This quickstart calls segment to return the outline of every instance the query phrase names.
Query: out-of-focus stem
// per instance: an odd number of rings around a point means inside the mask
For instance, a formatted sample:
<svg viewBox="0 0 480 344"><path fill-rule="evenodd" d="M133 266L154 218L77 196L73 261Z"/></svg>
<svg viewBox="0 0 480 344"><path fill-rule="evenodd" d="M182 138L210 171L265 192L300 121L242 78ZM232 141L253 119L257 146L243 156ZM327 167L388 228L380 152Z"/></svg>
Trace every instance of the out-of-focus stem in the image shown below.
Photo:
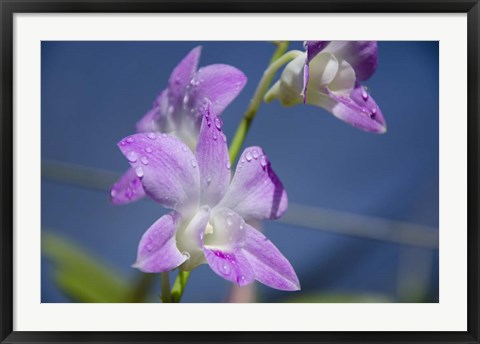
<svg viewBox="0 0 480 344"><path fill-rule="evenodd" d="M181 298L182 298L185 287L189 278L190 272L186 271L179 271L179 272L173 286L172 291L172 301L176 303L180 302Z"/></svg>
<svg viewBox="0 0 480 344"><path fill-rule="evenodd" d="M171 303L172 301L170 289L170 287L169 272L162 272L161 275L161 298L163 303Z"/></svg>

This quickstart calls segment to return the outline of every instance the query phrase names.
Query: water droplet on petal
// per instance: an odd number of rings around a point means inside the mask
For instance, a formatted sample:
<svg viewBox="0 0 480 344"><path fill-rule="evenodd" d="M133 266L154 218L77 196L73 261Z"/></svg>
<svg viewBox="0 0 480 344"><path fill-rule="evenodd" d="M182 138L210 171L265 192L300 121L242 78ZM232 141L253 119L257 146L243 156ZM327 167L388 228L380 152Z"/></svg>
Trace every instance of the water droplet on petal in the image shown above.
<svg viewBox="0 0 480 344"><path fill-rule="evenodd" d="M197 165L197 163L195 159L191 159L191 164L193 168L194 166L194 169Z"/></svg>
<svg viewBox="0 0 480 344"><path fill-rule="evenodd" d="M227 169L230 170L231 166L231 165L230 161L227 161L226 164Z"/></svg>
<svg viewBox="0 0 480 344"><path fill-rule="evenodd" d="M131 152L127 153L127 160L129 160L131 162L136 162L137 160L137 154L133 151L129 151Z"/></svg>
<svg viewBox="0 0 480 344"><path fill-rule="evenodd" d="M368 98L368 94L366 90L364 89L362 92L362 98L365 100L369 99Z"/></svg>
<svg viewBox="0 0 480 344"><path fill-rule="evenodd" d="M207 179L207 184L210 184L212 180L209 176Z"/></svg>
<svg viewBox="0 0 480 344"><path fill-rule="evenodd" d="M216 139L217 141L218 135L216 131L213 131L212 133L212 137L215 141Z"/></svg>
<svg viewBox="0 0 480 344"><path fill-rule="evenodd" d="M133 143L134 142L134 138L132 137L128 137L126 141L129 143Z"/></svg>
<svg viewBox="0 0 480 344"><path fill-rule="evenodd" d="M146 147L145 150L147 153L152 153L152 151L153 151L151 147Z"/></svg>
<svg viewBox="0 0 480 344"><path fill-rule="evenodd" d="M120 144L121 146L125 146L126 144L126 142L125 141L121 141Z"/></svg>
<svg viewBox="0 0 480 344"><path fill-rule="evenodd" d="M245 156L247 161L250 162L252 160L252 156L251 152L247 152Z"/></svg>
<svg viewBox="0 0 480 344"><path fill-rule="evenodd" d="M152 246L151 244L147 244L146 248L148 252L151 252L153 247Z"/></svg>
<svg viewBox="0 0 480 344"><path fill-rule="evenodd" d="M224 142L227 142L227 138L225 134L222 132L221 135Z"/></svg>
<svg viewBox="0 0 480 344"><path fill-rule="evenodd" d="M145 156L143 156L140 160L144 165L148 165L149 161L147 157Z"/></svg>
<svg viewBox="0 0 480 344"><path fill-rule="evenodd" d="M117 194L117 190L113 189L112 189L110 194L112 198L113 197L116 197L118 193Z"/></svg>
<svg viewBox="0 0 480 344"><path fill-rule="evenodd" d="M216 128L219 130L221 130L221 127L222 125L221 121L217 116L214 121L215 123Z"/></svg>
<svg viewBox="0 0 480 344"><path fill-rule="evenodd" d="M260 163L262 167L266 167L268 163L267 157L264 155L262 155L260 159Z"/></svg>
<svg viewBox="0 0 480 344"><path fill-rule="evenodd" d="M258 159L259 155L258 151L257 150L253 150L252 155L254 159Z"/></svg>
<svg viewBox="0 0 480 344"><path fill-rule="evenodd" d="M188 252L182 252L182 254L188 261L190 258L190 253Z"/></svg>
<svg viewBox="0 0 480 344"><path fill-rule="evenodd" d="M206 115L205 116L205 117L208 127L211 127L211 120L210 116Z"/></svg>
<svg viewBox="0 0 480 344"><path fill-rule="evenodd" d="M151 132L147 134L147 137L152 140L155 140L156 138L156 137L155 133Z"/></svg>
<svg viewBox="0 0 480 344"><path fill-rule="evenodd" d="M139 166L135 168L135 173L139 178L143 177L144 173L143 168L140 166Z"/></svg>

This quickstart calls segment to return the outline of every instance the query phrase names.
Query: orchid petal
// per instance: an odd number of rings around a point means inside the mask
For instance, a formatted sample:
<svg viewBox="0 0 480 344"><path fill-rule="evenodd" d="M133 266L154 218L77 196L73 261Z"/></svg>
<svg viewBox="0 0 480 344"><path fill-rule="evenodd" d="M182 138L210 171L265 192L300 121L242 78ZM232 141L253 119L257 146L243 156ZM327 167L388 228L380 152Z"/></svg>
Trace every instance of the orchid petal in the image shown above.
<svg viewBox="0 0 480 344"><path fill-rule="evenodd" d="M324 52L329 52L341 59L345 59L355 70L357 81L363 81L369 79L375 71L378 63L378 46L376 41L332 41L324 50Z"/></svg>
<svg viewBox="0 0 480 344"><path fill-rule="evenodd" d="M303 99L303 95L306 89L305 78L305 73L309 73L305 69L307 59L306 54L301 54L287 64L281 75L279 87L274 85L272 89L277 87L277 92L279 99L284 106L291 106L297 104L302 103Z"/></svg>
<svg viewBox="0 0 480 344"><path fill-rule="evenodd" d="M276 219L283 215L288 206L288 201L286 192L281 182L272 169L269 160L260 147L250 147L245 149L241 156L229 188L225 196L220 203L219 206L227 207L235 211L247 221L251 219Z"/></svg>
<svg viewBox="0 0 480 344"><path fill-rule="evenodd" d="M339 63L337 72L334 78L328 85L329 89L337 94L341 94L348 95L353 89L355 85L356 78L355 77L355 72L348 62L342 59Z"/></svg>
<svg viewBox="0 0 480 344"><path fill-rule="evenodd" d="M256 280L268 286L276 289L292 291L300 289L299 281L292 266L289 262L274 245L271 241L266 238L261 232L249 225L245 223L246 231L246 239L244 247L242 251L250 263L254 271Z"/></svg>
<svg viewBox="0 0 480 344"><path fill-rule="evenodd" d="M307 61L309 62L319 53L331 42L329 41L304 41L304 46L307 52Z"/></svg>
<svg viewBox="0 0 480 344"><path fill-rule="evenodd" d="M179 250L189 257L180 268L185 271L190 271L197 267L198 265L206 263L206 262L203 250L203 238L205 230L206 229L210 214L210 208L207 206L203 206L198 209L196 213L190 221L182 225L177 232L177 246Z"/></svg>
<svg viewBox="0 0 480 344"><path fill-rule="evenodd" d="M212 103L212 111L220 116L222 112L241 91L245 85L247 78L243 72L232 66L223 64L213 64L199 69L192 80L193 85L189 97L195 99L195 107L199 113L202 113L201 108L203 105L203 99L208 98Z"/></svg>
<svg viewBox="0 0 480 344"><path fill-rule="evenodd" d="M254 274L253 269L241 250L245 239L245 222L240 216L231 210L226 208L219 208L212 211L211 224L207 229L203 238L204 246L204 252L207 262L215 273L224 278L241 286L251 283L254 279Z"/></svg>
<svg viewBox="0 0 480 344"><path fill-rule="evenodd" d="M163 216L158 220L145 232L140 241L137 254L137 260L133 266L144 272L151 273L156 273L169 271L177 267L187 259L176 247L175 234L180 218L179 214L174 211Z"/></svg>
<svg viewBox="0 0 480 344"><path fill-rule="evenodd" d="M387 129L383 114L373 98L368 93L363 86L357 84L349 96L338 95L326 89L327 94L322 93L314 94L309 99L310 103L324 108L343 121L355 127L365 131L376 133L385 133Z"/></svg>
<svg viewBox="0 0 480 344"><path fill-rule="evenodd" d="M136 124L137 132L149 132L164 131L164 125L168 111L168 92L165 90L158 95L153 104L152 109L147 112Z"/></svg>
<svg viewBox="0 0 480 344"><path fill-rule="evenodd" d="M197 203L199 198L199 173L196 159L192 151L181 141L177 138L167 134L145 133L132 135L121 141L118 145L120 149L127 159L137 175L141 179L145 192L153 199L168 208L173 208L181 212L185 212L187 207Z"/></svg>
<svg viewBox="0 0 480 344"><path fill-rule="evenodd" d="M175 68L172 72L169 81L168 91L169 95L170 105L176 106L180 105L183 101L186 91L197 69L198 64L201 52L201 47L199 46L190 51L190 52Z"/></svg>
<svg viewBox="0 0 480 344"><path fill-rule="evenodd" d="M127 170L113 186L110 193L111 197L111 202L116 205L127 204L138 200L144 197L145 193L141 182L134 170L130 168Z"/></svg>
<svg viewBox="0 0 480 344"><path fill-rule="evenodd" d="M226 192L230 181L230 162L226 138L221 129L222 123L221 119L211 110L212 105L208 100L205 105L204 117L203 118L196 148L196 157L199 165L201 196L202 204L215 205L222 199Z"/></svg>

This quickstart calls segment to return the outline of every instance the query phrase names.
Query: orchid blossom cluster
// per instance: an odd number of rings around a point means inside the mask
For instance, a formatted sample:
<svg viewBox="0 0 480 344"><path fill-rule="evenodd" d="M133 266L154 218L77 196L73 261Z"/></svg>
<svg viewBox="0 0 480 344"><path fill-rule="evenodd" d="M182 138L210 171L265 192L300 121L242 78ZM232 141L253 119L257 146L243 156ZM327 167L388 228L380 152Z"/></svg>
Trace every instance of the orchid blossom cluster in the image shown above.
<svg viewBox="0 0 480 344"><path fill-rule="evenodd" d="M178 268L182 271L191 271L201 264L208 264L217 275L240 286L249 284L256 280L272 288L291 291L300 289L300 283L292 266L276 247L253 225L263 220L280 218L288 208L287 194L262 147L247 147L240 156L234 174L232 166L236 156L229 156L226 136L223 132L221 114L228 105L243 90L247 77L237 68L223 64L214 64L197 69L201 50L197 46L174 69L169 79L167 88L158 95L151 109L137 122L136 133L121 140L118 145L131 167L111 189L111 201L115 204L126 204L140 199L146 195L171 211L156 221L141 238L134 267L146 273L164 273ZM385 120L379 108L368 92L359 82L367 79L374 73L377 63L377 42L342 42L308 41L305 45L305 51L289 51L270 64L250 105L249 116L254 116L262 96L266 102L278 98L285 107L305 103L322 107L340 119L363 130L378 133L386 132ZM279 80L267 91L274 74L287 63ZM249 126L235 135L234 142L242 144Z"/></svg>

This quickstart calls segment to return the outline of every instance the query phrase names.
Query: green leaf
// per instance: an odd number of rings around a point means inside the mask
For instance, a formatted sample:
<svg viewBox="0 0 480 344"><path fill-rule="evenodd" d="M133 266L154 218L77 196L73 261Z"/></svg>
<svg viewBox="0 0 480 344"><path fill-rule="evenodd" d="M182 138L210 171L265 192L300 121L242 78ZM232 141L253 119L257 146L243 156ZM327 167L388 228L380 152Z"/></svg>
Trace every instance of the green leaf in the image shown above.
<svg viewBox="0 0 480 344"><path fill-rule="evenodd" d="M115 272L110 267L106 266L96 258L75 245L60 237L51 233L44 233L42 236L42 252L46 256L53 262L56 268L54 278L60 289L75 301L92 303L97 302L105 303L120 302L126 302L131 298L132 292L127 279Z"/></svg>
<svg viewBox="0 0 480 344"><path fill-rule="evenodd" d="M388 297L384 295L376 294L359 294L325 293L314 293L310 294L306 294L297 296L290 298L284 300L284 302L291 303L390 303L395 301Z"/></svg>

